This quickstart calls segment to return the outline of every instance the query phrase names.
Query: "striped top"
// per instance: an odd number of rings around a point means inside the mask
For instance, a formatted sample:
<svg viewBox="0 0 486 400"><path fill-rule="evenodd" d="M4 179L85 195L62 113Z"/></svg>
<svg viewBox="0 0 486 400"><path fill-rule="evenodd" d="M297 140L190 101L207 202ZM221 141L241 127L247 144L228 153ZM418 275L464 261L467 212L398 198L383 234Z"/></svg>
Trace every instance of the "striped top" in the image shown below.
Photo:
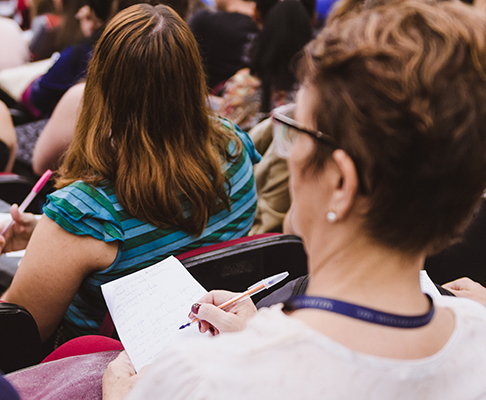
<svg viewBox="0 0 486 400"><path fill-rule="evenodd" d="M101 186L93 187L78 181L49 195L43 210L45 214L67 231L79 235L89 235L106 242L120 241L117 257L112 265L103 271L94 273L85 278L64 317L63 324L66 339L78 336L97 333L107 310L101 291L100 285L152 265L171 255L177 255L196 248L245 236L251 227L255 215L257 198L253 174L253 164L259 161L261 157L256 151L249 136L236 127L236 132L243 144L241 154L232 162L224 162L222 166L230 182L230 198L231 210L224 209L211 216L206 227L201 236L197 237L191 236L176 226L163 229L137 219L128 214L118 203L113 185L105 180ZM235 143L231 143L230 150L234 150ZM189 205L185 211L190 213Z"/></svg>

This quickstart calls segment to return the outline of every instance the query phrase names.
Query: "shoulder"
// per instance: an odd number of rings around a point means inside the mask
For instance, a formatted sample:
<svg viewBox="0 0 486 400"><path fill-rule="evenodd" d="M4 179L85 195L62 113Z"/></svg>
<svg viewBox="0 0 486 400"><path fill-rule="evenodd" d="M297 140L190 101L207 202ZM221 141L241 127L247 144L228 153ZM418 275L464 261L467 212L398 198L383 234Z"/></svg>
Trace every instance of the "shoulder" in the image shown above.
<svg viewBox="0 0 486 400"><path fill-rule="evenodd" d="M450 344L454 344L455 346L469 348L473 347L477 351L482 353L484 357L484 362L486 362L486 307L479 303L470 299L448 296L443 296L439 299L434 298L434 302L436 306L449 308L453 312L456 325L453 336L450 341ZM459 353L466 354L462 349ZM474 354L470 355L475 358Z"/></svg>
<svg viewBox="0 0 486 400"><path fill-rule="evenodd" d="M475 320L481 323L486 323L486 307L479 303L470 299L451 296L441 296L434 299L434 305L441 307L446 307L451 309L457 317Z"/></svg>
<svg viewBox="0 0 486 400"><path fill-rule="evenodd" d="M101 186L95 187L86 184L81 181L78 181L47 196L47 201L43 208L43 212L67 231L77 234L87 234L104 241L122 240L123 236L123 232L116 208L115 209L116 198L113 190L111 186Z"/></svg>
<svg viewBox="0 0 486 400"><path fill-rule="evenodd" d="M110 202L109 197L113 191L110 185L100 186L95 187L87 184L82 181L77 181L67 186L62 188L47 196L50 203L55 202L61 202L74 205L89 204L92 208L96 208L106 206L106 202Z"/></svg>
<svg viewBox="0 0 486 400"><path fill-rule="evenodd" d="M261 156L256 150L253 142L249 135L245 132L241 130L238 126L229 120L225 118L219 117L219 121L225 128L230 130L238 137L242 144L244 149L248 154L253 164L257 163L261 160Z"/></svg>

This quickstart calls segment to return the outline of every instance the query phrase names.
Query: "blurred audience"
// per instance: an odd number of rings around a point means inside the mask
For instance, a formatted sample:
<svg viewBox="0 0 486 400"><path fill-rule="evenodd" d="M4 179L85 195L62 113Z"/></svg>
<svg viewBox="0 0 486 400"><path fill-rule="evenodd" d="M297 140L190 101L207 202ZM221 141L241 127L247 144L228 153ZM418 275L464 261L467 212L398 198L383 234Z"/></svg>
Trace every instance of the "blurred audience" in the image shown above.
<svg viewBox="0 0 486 400"><path fill-rule="evenodd" d="M216 93L221 89L224 82L242 68L249 65L249 48L258 31L257 26L253 20L255 3L251 1L239 0L215 0L217 11L203 10L195 13L188 22L191 30L197 40L207 75L207 85Z"/></svg>
<svg viewBox="0 0 486 400"><path fill-rule="evenodd" d="M246 68L237 72L223 87L223 100L218 113L232 120L244 130L249 130L259 122L269 116L270 109L292 102L298 86L292 61L298 53L312 38L312 30L309 12L300 1L294 0L276 1L271 10L257 12L263 23L263 30L256 41L250 63L250 69Z"/></svg>
<svg viewBox="0 0 486 400"><path fill-rule="evenodd" d="M53 113L50 118L32 122L22 125L16 127L16 132L18 144L18 149L16 158L17 166L21 163L27 170L31 168L34 174L41 176L47 169L56 170L59 166L63 156L72 140L83 95L85 83L79 83L67 90L54 109Z"/></svg>
<svg viewBox="0 0 486 400"><path fill-rule="evenodd" d="M28 147L25 157L21 160L28 163L32 161L32 169L35 174L41 176L48 169L57 170L67 149L72 141L74 134L84 92L85 83L79 83L70 88L63 96L57 105L52 115L41 132L37 140L25 143Z"/></svg>
<svg viewBox="0 0 486 400"><path fill-rule="evenodd" d="M101 33L100 29L104 22L109 18L111 11L111 0L89 0L88 4L79 9L76 16L79 20L81 30L86 40L78 44L70 46L61 52L59 58L46 74L36 79L25 91L22 96L22 103L31 113L34 117L49 116L64 93L73 85L86 76L87 66L92 54L93 47Z"/></svg>
<svg viewBox="0 0 486 400"><path fill-rule="evenodd" d="M34 13L36 15L33 20L31 28L32 32L32 38L29 45L32 61L39 60L51 57L53 53L62 51L67 47L83 40L83 34L81 30L79 22L76 17L78 10L86 4L86 0L43 0L34 3L35 7Z"/></svg>

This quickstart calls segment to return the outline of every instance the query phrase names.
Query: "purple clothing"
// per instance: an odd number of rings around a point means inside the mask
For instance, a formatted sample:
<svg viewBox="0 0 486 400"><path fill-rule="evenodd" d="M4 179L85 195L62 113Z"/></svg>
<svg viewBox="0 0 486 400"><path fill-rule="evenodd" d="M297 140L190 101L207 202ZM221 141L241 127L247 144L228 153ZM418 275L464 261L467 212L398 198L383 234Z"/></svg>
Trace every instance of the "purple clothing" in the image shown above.
<svg viewBox="0 0 486 400"><path fill-rule="evenodd" d="M67 90L81 79L85 77L87 72L87 67L92 55L92 46L90 42L86 42L79 44L70 46L61 52L59 58L47 72L47 73L35 80L25 91L22 97L22 102L35 117L48 116L52 113L59 100Z"/></svg>
<svg viewBox="0 0 486 400"><path fill-rule="evenodd" d="M0 400L20 400L19 396L15 390L11 385L4 377L0 375Z"/></svg>

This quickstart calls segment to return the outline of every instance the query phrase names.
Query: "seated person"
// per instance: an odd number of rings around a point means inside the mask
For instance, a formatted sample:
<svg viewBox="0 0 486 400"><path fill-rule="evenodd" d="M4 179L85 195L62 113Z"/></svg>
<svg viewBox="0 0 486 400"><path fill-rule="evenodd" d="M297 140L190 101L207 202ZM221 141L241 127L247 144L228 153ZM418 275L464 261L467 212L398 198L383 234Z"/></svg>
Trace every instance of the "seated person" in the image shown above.
<svg viewBox="0 0 486 400"><path fill-rule="evenodd" d="M312 32L310 12L300 1L289 0L287 1L276 1L272 8L266 13L263 21L263 28L256 41L250 59L250 68L245 68L239 71L225 83L223 91L223 101L218 110L219 114L233 121L244 130L249 130L262 120L267 117L272 109L293 101L298 85L293 69L292 62L303 48L312 38Z"/></svg>
<svg viewBox="0 0 486 400"><path fill-rule="evenodd" d="M29 58L28 44L23 35L20 26L12 19L0 16L0 71L7 68L11 68L19 66L27 62Z"/></svg>
<svg viewBox="0 0 486 400"><path fill-rule="evenodd" d="M137 381L126 400L209 398L338 399L478 399L486 396L486 383L483 378L486 367L486 308L468 299L447 296L431 299L421 292L420 274L426 255L443 247L462 229L481 200L486 183L486 88L483 69L486 64L486 21L471 7L459 2L439 2L404 0L352 12L334 21L307 47L301 71L303 75L294 117L274 113L275 145L282 156L288 156L292 204L288 221L302 238L308 257L309 281L306 294L255 313L250 299L224 311L216 307L234 294L219 290L208 294L192 307L191 318L200 318L202 332L241 331L211 339L204 337L188 340L164 352ZM108 368L104 381L105 399L124 398L118 393L110 398L110 387L129 387L136 378L124 354Z"/></svg>
<svg viewBox="0 0 486 400"><path fill-rule="evenodd" d="M32 37L29 44L30 55L32 61L40 60L51 57L53 53L62 51L67 47L83 40L83 35L80 28L80 24L76 17L77 12L82 6L86 5L86 0L37 0L32 3L34 17L31 24L31 31Z"/></svg>
<svg viewBox="0 0 486 400"><path fill-rule="evenodd" d="M207 74L207 86L216 91L221 88L222 84L240 69L248 65L249 58L249 48L258 31L257 26L253 20L254 2L242 0L215 0L217 11L207 10L202 10L194 13L188 23L198 43Z"/></svg>
<svg viewBox="0 0 486 400"><path fill-rule="evenodd" d="M168 257L202 246L244 236L250 229L256 209L256 194L252 166L260 158L249 137L229 121L218 119L208 110L205 77L194 37L182 19L170 7L139 4L122 11L108 24L96 47L88 74L82 108L73 141L61 165L56 185L59 190L48 196L43 215L28 242L27 250L10 287L1 299L24 306L36 320L43 342L54 335L59 344L72 337L97 333L107 311L99 285L151 265ZM29 238L33 223L18 215L18 209L13 207L12 214L17 223L1 239L5 249L21 248Z"/></svg>
<svg viewBox="0 0 486 400"><path fill-rule="evenodd" d="M41 176L47 169L56 170L59 166L63 156L72 140L74 133L84 91L85 83L83 82L75 85L68 89L59 101L54 110L50 118L32 122L22 125L16 127L16 131L18 143L18 148L16 160L31 168L35 175Z"/></svg>
<svg viewBox="0 0 486 400"><path fill-rule="evenodd" d="M51 117L40 134L35 143L31 157L32 167L34 173L40 176L48 169L57 170L64 154L72 140L80 110L85 84L79 83L70 88L61 99L55 109Z"/></svg>
<svg viewBox="0 0 486 400"><path fill-rule="evenodd" d="M92 54L93 47L101 32L100 29L104 21L109 18L111 11L111 1L89 0L87 5L80 8L77 14L79 20L82 33L86 39L82 42L74 45L69 46L61 52L59 58L47 72L29 85L22 95L22 103L30 112L35 118L45 117L49 116L64 93L73 85L86 76L87 66Z"/></svg>

